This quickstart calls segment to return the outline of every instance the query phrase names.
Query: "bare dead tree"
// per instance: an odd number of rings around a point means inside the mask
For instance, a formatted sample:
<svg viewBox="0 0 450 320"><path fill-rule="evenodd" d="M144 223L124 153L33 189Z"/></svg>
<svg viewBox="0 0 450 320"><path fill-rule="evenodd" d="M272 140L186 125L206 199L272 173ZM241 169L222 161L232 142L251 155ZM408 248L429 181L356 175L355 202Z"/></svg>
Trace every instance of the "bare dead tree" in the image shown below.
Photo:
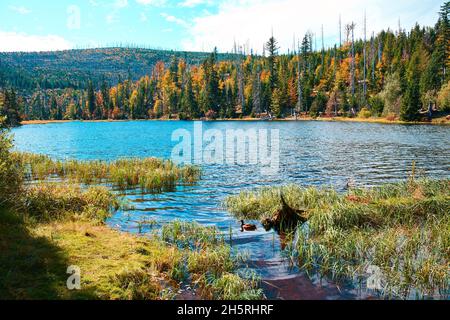
<svg viewBox="0 0 450 320"><path fill-rule="evenodd" d="M302 69L301 63L301 57L300 40L298 43L298 66L297 64L298 72L298 81L297 88L298 98L296 108L296 114L297 114L303 111L303 106L302 87L302 70L305 68L303 67Z"/></svg>
<svg viewBox="0 0 450 320"><path fill-rule="evenodd" d="M253 87L253 96L252 94L253 102L253 111L256 115L261 113L261 73L259 65L257 68L256 77L254 80Z"/></svg>
<svg viewBox="0 0 450 320"><path fill-rule="evenodd" d="M367 26L366 15L366 11L364 14L364 44L363 48L364 62L364 68L363 74L364 78L363 87L363 103L367 102L366 101L367 87L366 67L367 59L366 45L367 39L366 33L368 31L366 30Z"/></svg>
<svg viewBox="0 0 450 320"><path fill-rule="evenodd" d="M350 52L351 62L351 83L352 97L354 97L355 93L355 55L354 36L354 32L356 24L353 22L350 24L346 25L347 41L348 42L351 34L351 48Z"/></svg>
<svg viewBox="0 0 450 320"><path fill-rule="evenodd" d="M370 55L372 67L372 81L375 81L375 44L374 33L373 31L371 38L371 53Z"/></svg>
<svg viewBox="0 0 450 320"><path fill-rule="evenodd" d="M321 29L321 33L322 49L322 53L321 51L322 57L322 71L324 68L324 57L325 53L324 40L324 30L323 25L322 23Z"/></svg>

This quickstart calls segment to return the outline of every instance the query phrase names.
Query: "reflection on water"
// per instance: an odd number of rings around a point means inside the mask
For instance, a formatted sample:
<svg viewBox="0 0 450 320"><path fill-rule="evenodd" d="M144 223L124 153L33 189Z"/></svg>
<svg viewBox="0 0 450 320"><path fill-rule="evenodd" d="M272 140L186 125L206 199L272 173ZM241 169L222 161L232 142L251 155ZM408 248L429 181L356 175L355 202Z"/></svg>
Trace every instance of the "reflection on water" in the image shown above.
<svg viewBox="0 0 450 320"><path fill-rule="evenodd" d="M280 171L275 175L263 175L258 166L232 165L217 165L203 166L202 180L195 186L178 187L172 192L159 195L142 194L138 191L126 193L136 209L118 213L108 221L113 226L132 232L137 232L137 221L154 219L160 224L176 219L194 221L207 225L214 225L227 234L232 230L232 244L235 249L248 252L253 266L265 280L266 291L273 297L293 298L306 291L313 297L329 298L346 297L352 293L338 292L331 287L326 290L316 281L311 282L290 266L281 252L279 237L270 232L265 232L261 225L255 233L240 233L240 224L221 208L221 202L227 196L246 188L293 183L304 185L331 185L342 190L350 177L359 185L371 186L407 178L412 162L416 161L419 173L427 176L442 178L450 176L450 129L443 126L411 126L356 123L307 122L207 122L203 123L203 129L280 129ZM24 126L14 130L16 147L20 150L46 154L56 158L97 159L110 160L122 157L154 157L169 158L176 143L171 141L172 132L177 129L193 130L193 122L148 122L137 121L109 123L72 123Z"/></svg>

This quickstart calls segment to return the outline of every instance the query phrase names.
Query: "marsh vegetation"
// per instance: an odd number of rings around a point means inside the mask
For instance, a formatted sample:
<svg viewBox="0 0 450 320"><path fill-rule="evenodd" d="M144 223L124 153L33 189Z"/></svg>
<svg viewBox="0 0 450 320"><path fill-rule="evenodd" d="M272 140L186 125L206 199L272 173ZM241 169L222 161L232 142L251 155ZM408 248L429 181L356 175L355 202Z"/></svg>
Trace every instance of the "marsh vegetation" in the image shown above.
<svg viewBox="0 0 450 320"><path fill-rule="evenodd" d="M51 178L55 178L68 181L74 183L81 183L87 185L93 185L106 184L123 191L138 187L143 192L161 192L173 190L178 184L189 185L196 183L200 177L200 168L188 165L184 166L177 166L172 161L153 158L137 159L139 158L121 159L112 162L100 161L86 161L68 160L66 161L54 160L47 156L27 153L12 153L13 159L22 165L25 171L25 177L29 180L36 180L43 181Z"/></svg>
<svg viewBox="0 0 450 320"><path fill-rule="evenodd" d="M336 281L363 284L368 281L368 272L370 265L380 269L381 285L378 291L383 297L400 298L422 298L429 297L448 298L450 275L449 271L450 253L450 180L416 180L412 177L406 182L386 185L374 188L353 188L343 195L332 189L304 188L294 185L272 188L264 188L254 191L246 191L227 199L225 205L237 218L256 219L263 220L269 218L281 208L280 193L284 195L290 206L307 211L308 221L294 229L281 231L288 234L290 241L287 251L298 266L310 274L318 274Z"/></svg>
<svg viewBox="0 0 450 320"><path fill-rule="evenodd" d="M144 191L161 192L179 183L195 183L201 173L198 168L174 166L171 162L154 159L133 159L119 160L111 163L101 162L55 161L45 156L28 154L11 153L12 142L4 130L1 134L0 154L1 158L0 175L5 178L0 181L1 194L0 219L0 297L11 299L174 299L186 293L186 287L191 298L216 299L256 299L264 297L259 288L259 280L252 274L244 275L238 274L238 270L245 267L245 260L232 252L231 247L225 243L215 227L204 227L194 223L175 222L165 225L162 231L136 235L119 232L106 226L104 221L126 203L111 187L122 190L139 186ZM79 266L82 272L81 290L69 291L66 286L66 268L71 265Z"/></svg>

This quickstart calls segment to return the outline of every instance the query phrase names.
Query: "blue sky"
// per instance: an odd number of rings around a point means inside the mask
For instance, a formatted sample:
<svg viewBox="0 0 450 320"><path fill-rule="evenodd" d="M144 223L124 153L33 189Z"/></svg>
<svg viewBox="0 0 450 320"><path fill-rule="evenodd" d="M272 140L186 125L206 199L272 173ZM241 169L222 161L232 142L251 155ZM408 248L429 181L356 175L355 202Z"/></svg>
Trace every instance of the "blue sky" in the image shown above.
<svg viewBox="0 0 450 320"><path fill-rule="evenodd" d="M439 0L342 0L338 1L328 0L301 1L295 0L108 0L52 0L2 0L0 4L0 51L31 51L54 50L74 48L107 46L119 44L136 44L149 47L179 50L209 51L216 46L222 51L231 51L234 41L257 52L262 52L263 43L273 31L281 46L282 52L293 47L293 42L309 30L317 35L318 46L321 45L320 35L323 24L326 46L334 44L339 39L338 22L341 14L343 25L352 21L357 23L356 36L362 36L364 11L367 16L367 34L379 31L384 28L398 29L399 21L401 26L408 29L417 22L423 25L431 25L436 22L438 10L443 1Z"/></svg>

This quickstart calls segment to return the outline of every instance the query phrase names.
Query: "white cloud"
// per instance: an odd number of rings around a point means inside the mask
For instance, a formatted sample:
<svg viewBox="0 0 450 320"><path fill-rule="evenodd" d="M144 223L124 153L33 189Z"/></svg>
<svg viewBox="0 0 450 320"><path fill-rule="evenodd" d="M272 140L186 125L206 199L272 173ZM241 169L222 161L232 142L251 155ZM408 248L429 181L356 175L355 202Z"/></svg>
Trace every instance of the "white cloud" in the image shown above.
<svg viewBox="0 0 450 320"><path fill-rule="evenodd" d="M399 17L402 22L402 27L408 29L414 25L416 21L422 24L429 25L434 24L437 19L437 12L440 5L439 1L405 0L392 1L388 0L343 0L339 1L331 0L300 1L295 0L222 0L218 7L217 13L211 14L205 14L194 19L192 25L189 30L190 36L182 40L182 47L186 50L211 50L216 46L222 51L232 51L234 39L241 44L245 44L261 54L264 42L270 37L272 28L283 52L293 47L294 33L297 38L301 38L309 29L318 36L317 42L320 46L321 25L323 24L326 44L333 45L339 38L338 20L341 13L343 26L353 20L357 25L356 36L362 36L364 11L367 11L367 28L368 34L389 28L397 30Z"/></svg>
<svg viewBox="0 0 450 320"><path fill-rule="evenodd" d="M169 15L166 13L161 13L161 15L166 21L170 22L175 23L183 27L188 28L189 26L189 24L185 21L182 19L176 18L175 16Z"/></svg>
<svg viewBox="0 0 450 320"><path fill-rule="evenodd" d="M140 21L143 22L149 21L148 20L148 18L146 14L142 12L140 14Z"/></svg>
<svg viewBox="0 0 450 320"><path fill-rule="evenodd" d="M114 7L118 9L124 8L128 6L128 0L116 0L114 3Z"/></svg>
<svg viewBox="0 0 450 320"><path fill-rule="evenodd" d="M0 30L0 52L10 52L21 51L25 52L42 51L46 51L65 50L73 48L73 44L61 37L56 35L47 35L43 36L35 35L31 35L24 33L8 32Z"/></svg>
<svg viewBox="0 0 450 320"><path fill-rule="evenodd" d="M94 7L96 7L100 6L100 3L95 0L89 0L89 4Z"/></svg>
<svg viewBox="0 0 450 320"><path fill-rule="evenodd" d="M213 1L211 0L185 0L178 5L181 7L187 7L192 8L197 6L200 5L204 4L211 5L213 4Z"/></svg>
<svg viewBox="0 0 450 320"><path fill-rule="evenodd" d="M112 7L112 8L105 18L107 24L113 24L118 22L119 21L119 17L118 16L121 10L127 7L128 7L128 0L116 0L109 6Z"/></svg>
<svg viewBox="0 0 450 320"><path fill-rule="evenodd" d="M166 0L136 0L137 3L146 6L150 6L161 7L165 5L166 4Z"/></svg>
<svg viewBox="0 0 450 320"><path fill-rule="evenodd" d="M105 19L107 24L112 24L117 22L118 20L116 12L113 12L111 13L107 15L106 15Z"/></svg>
<svg viewBox="0 0 450 320"><path fill-rule="evenodd" d="M11 5L10 4L9 9L22 15L25 15L31 13L31 10L23 6L17 6Z"/></svg>

